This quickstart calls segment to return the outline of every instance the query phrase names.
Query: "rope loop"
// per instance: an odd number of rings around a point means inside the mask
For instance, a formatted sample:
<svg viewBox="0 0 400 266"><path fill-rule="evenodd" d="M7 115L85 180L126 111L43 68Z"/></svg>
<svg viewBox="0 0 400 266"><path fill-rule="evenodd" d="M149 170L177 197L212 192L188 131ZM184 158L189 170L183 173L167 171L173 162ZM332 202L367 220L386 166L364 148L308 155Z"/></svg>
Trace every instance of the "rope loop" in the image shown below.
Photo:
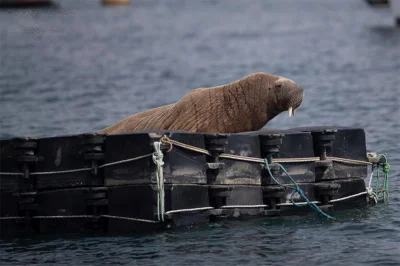
<svg viewBox="0 0 400 266"><path fill-rule="evenodd" d="M166 143L170 145L169 149L166 152L168 153L172 151L173 149L173 144L170 140L166 135L163 135L161 139L160 140L161 143Z"/></svg>
<svg viewBox="0 0 400 266"><path fill-rule="evenodd" d="M208 150L204 149L194 146L177 141L173 140L169 138L165 135L164 134L160 140L160 142L170 144L170 148L169 151L171 151L174 145L178 147L196 152L201 153L206 155L211 156L211 154Z"/></svg>
<svg viewBox="0 0 400 266"><path fill-rule="evenodd" d="M366 188L367 194L367 195L369 198L374 200L375 204L379 203L378 202L378 198L377 194L373 191L372 187L368 187Z"/></svg>

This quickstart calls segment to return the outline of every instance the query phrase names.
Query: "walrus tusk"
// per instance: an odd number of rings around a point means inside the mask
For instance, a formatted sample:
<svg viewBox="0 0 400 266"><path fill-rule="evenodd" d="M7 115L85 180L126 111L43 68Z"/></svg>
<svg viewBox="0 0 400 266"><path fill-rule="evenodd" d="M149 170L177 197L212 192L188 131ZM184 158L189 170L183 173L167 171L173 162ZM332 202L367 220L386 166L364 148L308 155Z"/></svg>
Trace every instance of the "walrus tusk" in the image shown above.
<svg viewBox="0 0 400 266"><path fill-rule="evenodd" d="M294 116L294 112L293 107L289 107L288 111L289 113L289 117L290 117Z"/></svg>

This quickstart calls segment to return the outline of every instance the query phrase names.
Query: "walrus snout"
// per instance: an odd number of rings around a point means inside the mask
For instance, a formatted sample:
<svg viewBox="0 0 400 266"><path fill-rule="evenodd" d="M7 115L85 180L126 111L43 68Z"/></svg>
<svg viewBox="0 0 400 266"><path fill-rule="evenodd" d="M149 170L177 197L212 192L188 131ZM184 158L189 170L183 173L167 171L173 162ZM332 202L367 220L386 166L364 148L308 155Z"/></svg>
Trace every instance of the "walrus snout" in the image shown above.
<svg viewBox="0 0 400 266"><path fill-rule="evenodd" d="M291 95L291 96L292 101L287 105L289 106L288 109L289 117L294 116L295 114L296 109L300 106L303 100L304 94L304 92L302 88L301 87L301 92L296 92L296 93Z"/></svg>
<svg viewBox="0 0 400 266"><path fill-rule="evenodd" d="M280 95L280 99L282 110L288 110L289 114L289 118L290 117L295 115L295 111L302 103L304 95L304 89L292 80L286 78L280 77L279 78L275 83L275 89L279 91L278 95Z"/></svg>

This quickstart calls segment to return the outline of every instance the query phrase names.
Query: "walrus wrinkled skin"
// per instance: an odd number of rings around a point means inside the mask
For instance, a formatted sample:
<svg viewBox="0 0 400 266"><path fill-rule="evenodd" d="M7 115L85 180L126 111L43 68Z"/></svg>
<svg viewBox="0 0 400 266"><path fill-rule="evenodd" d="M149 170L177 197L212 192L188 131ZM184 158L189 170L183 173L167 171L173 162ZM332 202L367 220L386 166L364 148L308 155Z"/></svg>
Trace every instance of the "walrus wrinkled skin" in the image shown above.
<svg viewBox="0 0 400 266"><path fill-rule="evenodd" d="M208 133L234 133L259 130L278 114L287 110L290 116L294 115L295 109L301 105L303 98L303 89L292 80L282 77L265 73L255 73L234 82L220 86L208 88L198 88L188 93L176 103L144 111L131 116L98 132L102 134L116 134L150 130L175 130Z"/></svg>

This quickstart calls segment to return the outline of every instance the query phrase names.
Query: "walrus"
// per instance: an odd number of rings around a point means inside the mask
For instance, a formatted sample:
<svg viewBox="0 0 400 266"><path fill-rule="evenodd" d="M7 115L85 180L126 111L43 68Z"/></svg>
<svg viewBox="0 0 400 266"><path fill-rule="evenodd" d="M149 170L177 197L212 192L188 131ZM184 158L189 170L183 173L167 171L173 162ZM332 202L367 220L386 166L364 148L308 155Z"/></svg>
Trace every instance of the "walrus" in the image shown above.
<svg viewBox="0 0 400 266"><path fill-rule="evenodd" d="M100 134L116 134L155 130L174 130L207 133L235 133L259 130L277 115L284 111L289 111L289 117L294 115L296 110L301 104L303 100L303 89L292 80L279 76L261 72L252 74L229 84L207 88L199 88L191 91L175 103L140 112L122 120L113 125L99 131Z"/></svg>

